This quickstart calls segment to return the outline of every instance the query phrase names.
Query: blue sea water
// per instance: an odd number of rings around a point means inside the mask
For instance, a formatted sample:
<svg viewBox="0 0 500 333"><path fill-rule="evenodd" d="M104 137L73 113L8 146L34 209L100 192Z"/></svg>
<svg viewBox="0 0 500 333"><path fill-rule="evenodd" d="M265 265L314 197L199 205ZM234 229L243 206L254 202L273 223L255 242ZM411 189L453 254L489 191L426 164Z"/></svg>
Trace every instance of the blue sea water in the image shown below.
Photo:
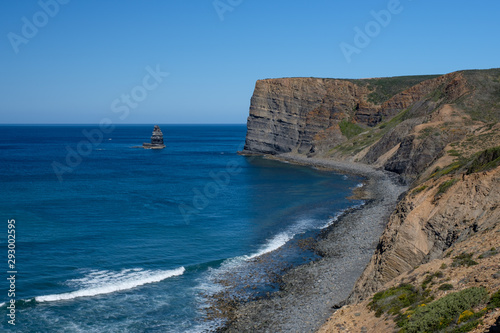
<svg viewBox="0 0 500 333"><path fill-rule="evenodd" d="M235 151L242 149L246 131L245 125L162 125L167 148L160 150L146 150L133 147L149 141L153 126L118 126L108 133L102 133L97 126L76 126L0 126L0 215L4 223L0 225L1 264L0 277L0 310L3 330L25 332L199 332L214 324L203 320L208 295L222 289L217 280L234 270L243 270L247 262L302 237L310 236L332 222L332 217L357 203L346 199L361 179L263 159L238 156ZM8 323L9 288L7 258L7 222L15 218L16 234L15 327ZM298 247L287 251L281 260L297 263L297 257L305 257ZM83 134L91 132L96 134L93 143Z"/></svg>

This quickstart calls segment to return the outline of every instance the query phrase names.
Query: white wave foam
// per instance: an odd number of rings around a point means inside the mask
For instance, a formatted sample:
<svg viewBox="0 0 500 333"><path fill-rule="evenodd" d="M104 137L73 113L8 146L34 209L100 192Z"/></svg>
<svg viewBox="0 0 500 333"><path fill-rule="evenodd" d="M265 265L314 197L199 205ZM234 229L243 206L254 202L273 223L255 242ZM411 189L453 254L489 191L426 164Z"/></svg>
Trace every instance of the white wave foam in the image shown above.
<svg viewBox="0 0 500 333"><path fill-rule="evenodd" d="M267 242L267 243L262 246L260 250L253 254L245 256L242 257L247 260L252 259L273 251L278 249L284 245L291 239L292 239L294 235L290 233L286 232L283 232L278 234Z"/></svg>
<svg viewBox="0 0 500 333"><path fill-rule="evenodd" d="M330 226L338 220L340 216L341 216L347 211L351 209L356 209L361 207L366 203L364 202L363 202L359 204L342 210L338 212L335 216L331 217L326 224L322 227L319 229L324 229Z"/></svg>
<svg viewBox="0 0 500 333"><path fill-rule="evenodd" d="M265 242L262 246L256 253L249 255L243 256L243 259L247 260L256 258L265 254L276 250L280 248L297 235L305 233L308 230L317 229L317 220L312 219L308 218L302 218L291 227L287 230L276 235L270 239Z"/></svg>
<svg viewBox="0 0 500 333"><path fill-rule="evenodd" d="M356 188L360 188L364 186L364 184L362 183L358 183L356 186Z"/></svg>
<svg viewBox="0 0 500 333"><path fill-rule="evenodd" d="M147 284L161 281L171 277L182 275L185 271L184 266L173 270L159 270L155 271L149 270L144 270L139 268L133 269L126 269L119 272L103 271L93 270L84 277L80 279L69 280L67 284L82 288L72 292L34 297L37 302L45 302L74 299L80 297L87 297L116 292L130 289Z"/></svg>
<svg viewBox="0 0 500 333"><path fill-rule="evenodd" d="M331 217L328 221L321 229L324 229L330 226L338 220L338 218L347 210L343 210L339 212L335 215L336 216Z"/></svg>

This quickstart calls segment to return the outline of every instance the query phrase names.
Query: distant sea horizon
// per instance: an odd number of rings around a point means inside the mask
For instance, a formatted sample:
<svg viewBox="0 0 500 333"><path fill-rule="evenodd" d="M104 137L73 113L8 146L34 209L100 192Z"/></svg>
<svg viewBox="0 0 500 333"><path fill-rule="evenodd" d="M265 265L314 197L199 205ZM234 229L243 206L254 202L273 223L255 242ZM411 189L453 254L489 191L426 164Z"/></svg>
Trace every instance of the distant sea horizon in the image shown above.
<svg viewBox="0 0 500 333"><path fill-rule="evenodd" d="M118 126L146 126L150 125L169 126L197 126L201 125L201 126L205 125L210 126L221 126L246 125L246 122L238 123L167 123L149 122L147 123L113 123L113 125ZM99 126L99 123L0 123L0 126Z"/></svg>
<svg viewBox="0 0 500 333"><path fill-rule="evenodd" d="M16 332L202 332L218 322L205 322L205 310L210 304L210 296L226 287L217 282L236 272L245 272L246 263L273 251L282 251L280 258L284 266L295 266L314 259L314 254L296 245L298 240L314 236L334 222L335 216L361 202L347 199L362 178L273 161L259 157L248 158L236 154L245 144L246 124L152 124L118 124L109 132L99 132L99 124L0 124L0 214L5 221L14 219L16 224ZM165 149L151 150L136 148L149 140L154 125L159 125L164 133ZM10 300L6 292L0 294L3 330L13 329L7 322L7 305ZM273 291L278 287L272 283L255 280L256 292ZM6 223L0 245L7 254ZM4 269L1 286L5 291L9 288Z"/></svg>

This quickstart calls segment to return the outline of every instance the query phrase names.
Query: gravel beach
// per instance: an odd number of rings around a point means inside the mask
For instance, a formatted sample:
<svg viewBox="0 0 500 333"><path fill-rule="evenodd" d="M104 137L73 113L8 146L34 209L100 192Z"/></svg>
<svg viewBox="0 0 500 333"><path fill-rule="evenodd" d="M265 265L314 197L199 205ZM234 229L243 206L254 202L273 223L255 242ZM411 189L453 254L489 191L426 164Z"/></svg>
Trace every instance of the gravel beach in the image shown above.
<svg viewBox="0 0 500 333"><path fill-rule="evenodd" d="M316 158L308 158L302 155L285 154L268 158L366 177L364 188L353 195L366 201L362 207L345 212L337 221L320 233L311 246L314 251L320 255L319 259L288 270L281 278L280 290L271 294L270 296L247 302L232 304L232 315L226 326L219 328L217 332L316 332L333 313L337 305L349 296L357 280L370 260L388 219L396 204L399 196L407 189L396 175L372 168L367 165Z"/></svg>

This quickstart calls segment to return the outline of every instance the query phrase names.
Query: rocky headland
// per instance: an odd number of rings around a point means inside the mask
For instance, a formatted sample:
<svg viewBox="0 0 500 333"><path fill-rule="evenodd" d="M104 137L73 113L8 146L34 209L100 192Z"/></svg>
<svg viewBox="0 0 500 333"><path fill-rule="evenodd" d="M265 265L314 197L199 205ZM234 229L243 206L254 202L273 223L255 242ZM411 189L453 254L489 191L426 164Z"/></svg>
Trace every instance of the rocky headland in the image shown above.
<svg viewBox="0 0 500 333"><path fill-rule="evenodd" d="M313 247L323 258L287 272L279 291L266 298L236 305L224 331L295 332L428 332L433 331L494 332L500 324L500 209L500 75L500 69L453 72L445 75L419 76L350 80L303 78L268 79L257 82L251 103L246 144L242 154L260 154L297 163L365 175L369 181L364 196L370 199L364 207L344 215L336 226L325 232Z"/></svg>

